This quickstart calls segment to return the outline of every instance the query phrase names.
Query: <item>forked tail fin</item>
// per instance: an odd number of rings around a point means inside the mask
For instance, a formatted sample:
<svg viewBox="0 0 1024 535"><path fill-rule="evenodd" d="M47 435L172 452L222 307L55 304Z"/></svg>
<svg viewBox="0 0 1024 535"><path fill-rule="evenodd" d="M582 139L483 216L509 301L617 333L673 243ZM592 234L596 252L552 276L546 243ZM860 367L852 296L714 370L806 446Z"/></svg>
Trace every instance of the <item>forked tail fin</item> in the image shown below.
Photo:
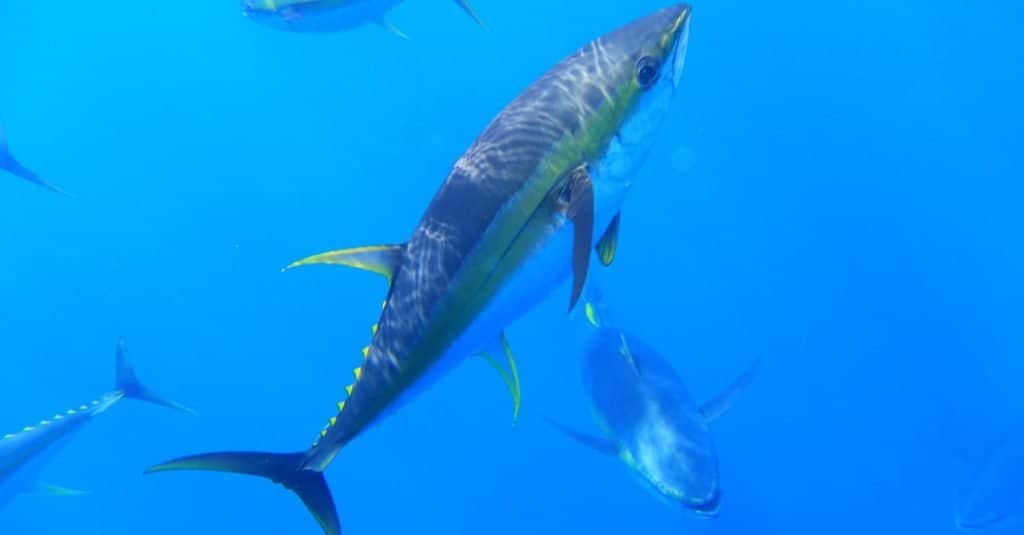
<svg viewBox="0 0 1024 535"><path fill-rule="evenodd" d="M185 457L163 463L147 469L146 473L186 470L215 471L259 476L271 480L296 493L318 522L326 535L341 535L340 523L332 496L322 472L303 468L306 452L284 454L249 452L224 452Z"/></svg>
<svg viewBox="0 0 1024 535"><path fill-rule="evenodd" d="M122 392L125 397L151 403L191 414L195 414L194 410L175 401L160 395L142 384L138 379L132 367L125 354L125 343L122 338L118 343L116 355L116 389Z"/></svg>
<svg viewBox="0 0 1024 535"><path fill-rule="evenodd" d="M0 170L4 170L27 181L31 182L50 190L63 195L69 195L67 192L43 179L35 173L18 162L10 152L6 138L1 126L0 129Z"/></svg>

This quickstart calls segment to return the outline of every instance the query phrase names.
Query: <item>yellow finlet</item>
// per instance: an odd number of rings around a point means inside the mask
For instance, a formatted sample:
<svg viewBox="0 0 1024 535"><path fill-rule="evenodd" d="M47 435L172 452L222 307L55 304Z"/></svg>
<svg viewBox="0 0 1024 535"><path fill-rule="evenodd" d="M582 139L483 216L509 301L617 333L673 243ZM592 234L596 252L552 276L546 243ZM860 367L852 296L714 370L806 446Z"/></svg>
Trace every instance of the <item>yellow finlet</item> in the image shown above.
<svg viewBox="0 0 1024 535"><path fill-rule="evenodd" d="M361 378L362 372L362 368L360 367L356 367L353 371L354 376L357 381Z"/></svg>
<svg viewBox="0 0 1024 535"><path fill-rule="evenodd" d="M370 350L370 345L363 347L361 351L363 358L365 359L368 357Z"/></svg>
<svg viewBox="0 0 1024 535"><path fill-rule="evenodd" d="M371 326L371 331L372 335L376 335L379 327L379 324L376 323Z"/></svg>
<svg viewBox="0 0 1024 535"><path fill-rule="evenodd" d="M338 402L337 407L339 413L343 411L345 406L345 401L340 401L342 402Z"/></svg>
<svg viewBox="0 0 1024 535"><path fill-rule="evenodd" d="M337 419L336 415L335 417L330 417L329 422L330 426L332 426L336 425Z"/></svg>
<svg viewBox="0 0 1024 535"><path fill-rule="evenodd" d="M47 420L42 420L40 423L41 426L46 426L50 424L51 422Z"/></svg>
<svg viewBox="0 0 1024 535"><path fill-rule="evenodd" d="M28 426L23 429L23 432L29 432L34 430L35 428L31 426Z"/></svg>
<svg viewBox="0 0 1024 535"><path fill-rule="evenodd" d="M353 385L348 385L346 388L346 394L349 396L351 396L353 391Z"/></svg>

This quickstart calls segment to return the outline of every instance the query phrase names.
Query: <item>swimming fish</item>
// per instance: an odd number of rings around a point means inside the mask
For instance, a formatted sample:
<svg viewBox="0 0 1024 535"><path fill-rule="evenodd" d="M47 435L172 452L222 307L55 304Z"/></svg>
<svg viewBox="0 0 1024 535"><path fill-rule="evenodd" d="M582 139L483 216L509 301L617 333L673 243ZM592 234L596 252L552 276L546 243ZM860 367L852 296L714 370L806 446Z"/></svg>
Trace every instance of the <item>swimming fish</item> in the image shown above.
<svg viewBox="0 0 1024 535"><path fill-rule="evenodd" d="M1024 525L1024 425L1016 425L1001 434L991 441L975 462L967 462L968 475L958 489L955 519L956 528L965 531L995 531L1011 526Z"/></svg>
<svg viewBox="0 0 1024 535"><path fill-rule="evenodd" d="M599 302L588 298L585 307L587 318L596 328L589 336L584 353L583 376L593 415L605 432L603 436L595 436L572 429L554 420L548 419L550 424L574 440L603 454L619 458L659 497L671 503L678 503L700 516L713 517L718 515L721 499L718 456L708 425L730 408L738 397L751 384L757 363L717 398L699 407L692 400L685 385L668 363L652 348L628 333L611 325L608 313Z"/></svg>
<svg viewBox="0 0 1024 535"><path fill-rule="evenodd" d="M509 104L456 162L407 243L333 251L301 260L288 267L316 264L344 265L379 273L391 284L370 343L363 351L364 362L354 370L355 383L346 388L346 397L310 449L290 454L231 452L191 456L159 464L148 471L209 470L264 476L297 493L327 535L337 535L341 528L323 472L347 443L470 356L485 355L500 371L513 396L514 416L518 413L520 392L514 359L503 330L568 278L573 279L570 307L577 301L587 274L591 248L602 239L593 232L612 225L633 175L645 157L680 80L687 42L690 7L678 5L656 12L588 44L549 71ZM504 353L507 369L496 360Z"/></svg>
<svg viewBox="0 0 1024 535"><path fill-rule="evenodd" d="M121 400L126 398L140 400L193 414L191 409L155 393L140 383L125 355L124 342L120 341L116 353L116 389L92 401L67 410L17 432L0 437L0 508L18 494L39 489L50 494L73 495L82 492L39 483L38 478L41 471L67 443L72 436L95 417L105 412Z"/></svg>
<svg viewBox="0 0 1024 535"><path fill-rule="evenodd" d="M3 131L2 127L0 127L0 170L6 171L25 180L55 192L66 195L68 194L58 187L44 180L35 173L21 164L10 152L8 143Z"/></svg>
<svg viewBox="0 0 1024 535"><path fill-rule="evenodd" d="M319 33L327 33L348 30L369 23L377 23L399 37L408 40L408 36L392 24L385 16L389 11L400 4L404 0L242 0L243 14L255 21L276 29L298 32ZM456 4L461 8L482 27L487 27L468 0L455 0Z"/></svg>

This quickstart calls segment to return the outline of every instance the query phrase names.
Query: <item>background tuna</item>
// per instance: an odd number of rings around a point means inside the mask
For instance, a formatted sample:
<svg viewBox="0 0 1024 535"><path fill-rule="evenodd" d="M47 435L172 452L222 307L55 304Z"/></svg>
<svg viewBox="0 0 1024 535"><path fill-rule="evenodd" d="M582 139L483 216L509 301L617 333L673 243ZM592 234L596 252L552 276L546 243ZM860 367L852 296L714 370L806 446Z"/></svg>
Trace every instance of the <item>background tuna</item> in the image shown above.
<svg viewBox="0 0 1024 535"><path fill-rule="evenodd" d="M699 522L661 505L596 455L567 467L559 460L581 452L546 428L539 416L550 405L588 425L577 373L575 330L564 320L566 289L510 329L523 381L523 411L516 430L509 427L507 393L487 364L474 360L349 449L328 475L346 514L346 533L405 533L429 526L436 533L676 532L709 533L954 533L952 458L960 443L988 440L1024 409L1024 334L1020 135L1024 59L1018 30L1024 7L1004 0L969 6L947 2L721 2L697 3L680 100L625 206L618 258L606 284L618 287L611 304L653 346L679 348L672 361L698 400L711 396L756 354L768 358L740 410L715 427L729 503L715 522ZM19 160L76 194L74 203L5 175L0 178L0 423L11 430L72 399L85 399L110 387L95 367L113 337L127 332L150 377L203 411L198 419L125 403L116 419L98 419L49 469L50 480L92 491L82 498L21 498L2 512L4 534L103 533L285 533L309 523L302 505L273 487L230 477L141 478L141 468L184 452L244 446L273 451L290 449L319 429L368 337L367 312L378 306L383 283L371 275L325 269L301 278L278 273L283 264L329 245L403 240L449 167L492 115L548 67L580 44L666 2L474 1L493 31L484 33L449 2L407 2L391 16L415 40L407 43L371 26L327 37L265 31L239 15L237 2L192 2L165 7L58 0L0 5L0 111ZM90 463L117 443L117 463ZM232 495L249 515L219 502ZM168 505L189 499L190 515Z"/></svg>

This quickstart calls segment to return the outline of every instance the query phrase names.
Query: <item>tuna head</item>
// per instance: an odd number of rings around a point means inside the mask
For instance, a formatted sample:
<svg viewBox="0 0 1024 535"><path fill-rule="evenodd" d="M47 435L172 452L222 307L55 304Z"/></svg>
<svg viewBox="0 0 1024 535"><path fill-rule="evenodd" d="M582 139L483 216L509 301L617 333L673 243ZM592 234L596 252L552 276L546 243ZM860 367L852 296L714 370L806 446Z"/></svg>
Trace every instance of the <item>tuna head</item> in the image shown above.
<svg viewBox="0 0 1024 535"><path fill-rule="evenodd" d="M600 181L627 182L639 167L654 141L657 130L665 116L682 74L688 38L691 8L686 5L677 5L652 14L593 42L579 54L592 56L592 61L582 62L588 71L579 75L585 79L590 78L592 83L584 83L579 98L585 100L581 108L596 110L589 121L583 121L586 125L582 140L585 154L591 148L598 148L599 153L587 158L597 167L593 170L596 187Z"/></svg>
<svg viewBox="0 0 1024 535"><path fill-rule="evenodd" d="M717 452L707 419L701 408L694 403L685 386L670 364L659 356L651 346L623 331L611 328L599 328L589 339L584 359L584 384L598 421L617 446L617 454L658 497L674 505L681 505L701 516L713 517L717 515L720 503L719 468Z"/></svg>
<svg viewBox="0 0 1024 535"><path fill-rule="evenodd" d="M717 453L706 424L698 413L690 415L674 414L674 408L659 404L650 404L634 435L626 461L662 496L685 507L700 516L713 517L718 515L721 499Z"/></svg>

